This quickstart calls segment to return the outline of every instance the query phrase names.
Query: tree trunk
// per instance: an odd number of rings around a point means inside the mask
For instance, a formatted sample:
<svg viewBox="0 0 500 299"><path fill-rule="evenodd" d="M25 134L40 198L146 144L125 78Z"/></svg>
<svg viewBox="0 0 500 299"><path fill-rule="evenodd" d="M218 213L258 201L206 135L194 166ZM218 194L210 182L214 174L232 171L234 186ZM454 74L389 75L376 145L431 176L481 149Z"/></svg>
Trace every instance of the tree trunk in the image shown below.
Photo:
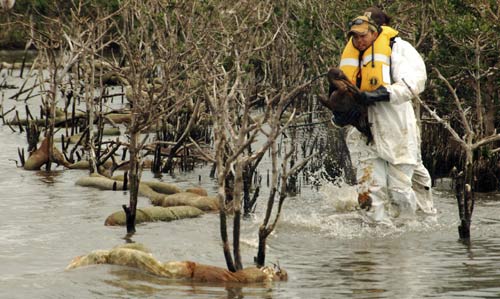
<svg viewBox="0 0 500 299"><path fill-rule="evenodd" d="M221 238L223 245L223 252L225 257L226 263L228 270L232 272L236 272L236 270L231 253L228 237L227 226L227 215L225 181L224 165L224 161L225 157L223 153L224 143L221 137L216 139L216 151L220 154L217 154L216 168L217 172L218 190L218 195L220 210L219 209L220 226L220 230ZM216 126L215 131L220 134L220 132ZM216 134L216 136L222 136L220 135Z"/></svg>
<svg viewBox="0 0 500 299"><path fill-rule="evenodd" d="M237 271L243 269L241 258L240 249L240 234L241 214L242 200L243 178L243 168L241 162L236 162L235 165L234 193L233 202L232 201L234 211L233 228L233 254L235 262L235 268Z"/></svg>
<svg viewBox="0 0 500 299"><path fill-rule="evenodd" d="M232 272L236 272L236 268L235 268L229 245L227 229L227 217L225 209L225 207L221 207L220 210L219 214L220 220L220 227L221 237L223 245L223 250L228 270ZM219 192L219 196L221 196L220 194Z"/></svg>
<svg viewBox="0 0 500 299"><path fill-rule="evenodd" d="M464 174L457 182L456 189L456 195L458 203L460 222L458 229L459 234L459 238L463 241L470 241L470 228L472 215L474 207L474 198L472 190L473 174L473 161L472 152L469 150L467 150L466 155L466 164Z"/></svg>
<svg viewBox="0 0 500 299"><path fill-rule="evenodd" d="M257 258L256 256L255 263L256 267L259 268L263 267L265 263L265 255L266 241L268 233L267 234L267 229L262 225L259 229L259 240Z"/></svg>
<svg viewBox="0 0 500 299"><path fill-rule="evenodd" d="M250 196L250 189L251 191L253 173L251 173L252 166L251 168L248 164L245 168L243 175L243 206L244 216L246 216L250 214L253 207L253 205Z"/></svg>
<svg viewBox="0 0 500 299"><path fill-rule="evenodd" d="M53 141L56 113L56 102L57 84L56 80L57 76L57 67L55 66L54 72L50 88L49 95L49 117L48 115L49 125L47 130L48 148L48 160L46 166L46 170L49 171L51 170L51 165L53 158L54 139ZM51 58L56 59L52 56L55 54L51 51L48 52L51 53ZM55 65L55 61L53 64Z"/></svg>
<svg viewBox="0 0 500 299"><path fill-rule="evenodd" d="M484 105L485 107L484 120L485 136L489 136L495 134L495 116L497 111L495 102L494 98L495 92L497 88L497 84L495 83L488 82L486 90L488 91L484 96Z"/></svg>
<svg viewBox="0 0 500 299"><path fill-rule="evenodd" d="M254 184L253 180L255 172L255 168L248 165L245 167L245 171L243 175L243 205L244 217L249 215L255 210L256 202L259 196L260 188L260 179ZM251 194L251 189L255 184L256 186L252 195Z"/></svg>
<svg viewBox="0 0 500 299"><path fill-rule="evenodd" d="M130 163L129 180L130 200L128 210L129 211L125 210L127 218L127 233L130 234L135 233L135 217L136 213L137 203L139 184L139 171L138 162L137 143L139 135L137 132L131 132L130 149Z"/></svg>
<svg viewBox="0 0 500 299"><path fill-rule="evenodd" d="M88 138L85 140L88 140L89 158L89 169L91 174L98 172L97 168L96 153L94 139L94 118L95 104L94 106L95 68L93 55L89 55L90 57L90 61L88 61L86 56L83 56L83 65L89 65L91 70L90 74L86 71L84 75L85 89L85 95L87 114L88 124Z"/></svg>

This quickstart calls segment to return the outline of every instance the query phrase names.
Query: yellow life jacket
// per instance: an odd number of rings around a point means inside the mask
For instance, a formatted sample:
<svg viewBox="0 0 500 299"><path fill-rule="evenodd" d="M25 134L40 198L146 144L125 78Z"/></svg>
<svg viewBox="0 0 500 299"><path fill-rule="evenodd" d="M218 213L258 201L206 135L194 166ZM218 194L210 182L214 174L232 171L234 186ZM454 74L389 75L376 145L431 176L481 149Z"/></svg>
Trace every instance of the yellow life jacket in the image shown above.
<svg viewBox="0 0 500 299"><path fill-rule="evenodd" d="M391 46L391 39L397 36L398 31L388 26L381 26L382 30L377 38L372 45L363 52L362 57L360 57L360 52L354 46L352 42L352 37L349 41L342 54L340 64L340 68L351 82L359 87L361 91L372 91L383 85L391 84L390 63L390 59L392 51ZM358 76L361 83L358 82Z"/></svg>

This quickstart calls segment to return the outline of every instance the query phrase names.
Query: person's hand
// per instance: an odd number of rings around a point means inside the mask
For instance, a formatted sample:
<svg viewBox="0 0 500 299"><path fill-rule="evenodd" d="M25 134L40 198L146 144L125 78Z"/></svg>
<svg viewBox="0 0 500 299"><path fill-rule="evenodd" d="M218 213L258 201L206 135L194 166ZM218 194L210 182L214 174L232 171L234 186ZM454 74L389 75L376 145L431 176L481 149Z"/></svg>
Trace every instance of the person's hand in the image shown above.
<svg viewBox="0 0 500 299"><path fill-rule="evenodd" d="M342 127L347 125L354 124L361 116L361 112L355 109L350 109L352 110L343 113L341 112L333 112L332 121L335 125L340 126Z"/></svg>
<svg viewBox="0 0 500 299"><path fill-rule="evenodd" d="M380 87L373 91L367 92L361 92L360 96L363 103L366 106L375 104L376 102L389 101L390 99L390 95L388 91L384 86L380 86Z"/></svg>

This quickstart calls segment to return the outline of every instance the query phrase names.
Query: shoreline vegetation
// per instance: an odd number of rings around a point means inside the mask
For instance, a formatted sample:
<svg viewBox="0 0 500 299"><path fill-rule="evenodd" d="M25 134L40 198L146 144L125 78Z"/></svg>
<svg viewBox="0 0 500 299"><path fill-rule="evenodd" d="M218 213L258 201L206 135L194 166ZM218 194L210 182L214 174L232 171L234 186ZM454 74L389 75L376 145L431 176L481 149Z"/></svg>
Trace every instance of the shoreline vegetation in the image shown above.
<svg viewBox="0 0 500 299"><path fill-rule="evenodd" d="M475 98L482 98L481 104L485 112L483 116L474 113L478 119L472 119L468 122L483 122L481 135L489 136L500 123L495 107L499 95L494 93L495 83L499 75L494 66L499 64L498 58L490 56L489 52L498 49L500 30L498 24L498 3L489 0L484 6L436 3L434 8L429 4L418 4L407 0L397 4L388 4L383 7L388 13L394 16L394 24L404 38L412 42L425 58L429 71L430 83L437 76L433 68L446 69L445 78L453 76L457 78L452 86L461 86L457 90L457 95L467 101L473 102ZM321 15L316 15L322 6L314 2L310 4L312 11L311 20L305 20L308 6L300 6L292 1L289 7L293 10L298 31L298 39L302 44L304 58L314 49L320 53L308 57L312 60L319 58L327 66L335 65L344 41L343 22L370 4L361 0L358 4L331 3L332 7L338 7L341 14L333 14L331 24L322 23ZM31 14L35 26L41 26L43 16L54 16L59 13L67 15L78 2L72 1L61 2L50 0L31 1L25 0L17 0L10 13L0 14L0 22L5 29L0 34L0 57L1 69L17 68L24 58L28 44L27 62L32 61L37 55L35 43L31 42L28 27L17 22L11 13L25 15L26 19ZM451 143L440 141L449 133L436 126L435 120L426 113L424 109L420 109L422 120L423 158L425 164L434 178L449 176L454 167L461 169L465 156ZM475 189L482 192L496 191L500 190L500 172L497 155L492 156L489 152L495 148L474 154L482 161L476 168ZM467 84L471 75L458 75L468 70L461 70L458 61L466 61L472 68L474 64L474 46L466 41L453 40L452 36L462 30L464 35L474 36L475 28L489 28L476 38L477 42L492 44L478 53L480 69L475 72L484 83ZM452 101L436 83L431 83L424 96L441 114L446 116L445 121L453 121ZM110 12L117 10L121 1L96 1L95 7ZM427 22L425 18L438 19L450 14L458 16L453 21L442 25L433 21ZM463 59L454 59L446 58L447 49L457 49L453 52L462 55ZM174 1L166 1L164 7L166 11L176 6ZM438 47L433 46L433 40L442 40ZM474 85L481 85L481 91L474 91ZM434 15L423 15L434 9ZM412 7L412 12L407 12L405 7ZM93 10L88 8L87 13L91 15ZM481 20L471 25L473 19ZM481 77L481 73L488 74Z"/></svg>
<svg viewBox="0 0 500 299"><path fill-rule="evenodd" d="M21 165L27 169L51 169L53 162L69 169L82 162L90 175L77 183L90 187L129 190L129 202L111 223L125 225L128 239L133 237L138 222L161 219L171 220L176 216L159 216L159 209L140 210L136 204L145 197L154 205L166 207L190 205L201 211L219 212L222 247L228 272L236 273L243 271L239 234L244 217L254 213L257 200L266 207L258 233L258 247L254 266L265 270L267 237L276 229L286 198L300 192L301 179L325 165L332 178L352 172L343 138L344 130L329 126L330 113L318 105L317 98L326 94L326 71L336 64L347 38L346 22L370 5L371 1L293 1L251 0L237 5L224 1L116 1L34 1L22 0L10 11L0 15L3 30L0 34L1 50L16 46L15 61L0 61L1 71L19 69L21 79L25 70L31 75L8 100L17 101L13 109L1 113L4 124L15 132L26 132L28 151L19 150ZM452 175L456 181L456 191L460 222L460 239L468 240L474 202L473 191L497 191L500 185L498 115L500 64L498 55L500 10L496 1L486 1L480 6L436 1L431 3L400 1L385 5L385 10L396 16L395 23L401 35L415 45L425 59L430 77L425 94L415 96L415 106L421 123L423 160L434 178ZM142 170L149 169L158 177L177 171L191 171L199 165L212 165L211 177L216 181L217 193L210 196L199 190L161 194L159 186L141 181ZM40 110L31 114L26 101L41 101ZM113 172L125 168L127 172L122 179L115 178ZM265 181L270 193L263 199L260 192ZM120 109L110 108L117 97L121 99ZM199 210L186 212L187 217L199 216ZM115 131L113 139L109 137L111 128Z"/></svg>

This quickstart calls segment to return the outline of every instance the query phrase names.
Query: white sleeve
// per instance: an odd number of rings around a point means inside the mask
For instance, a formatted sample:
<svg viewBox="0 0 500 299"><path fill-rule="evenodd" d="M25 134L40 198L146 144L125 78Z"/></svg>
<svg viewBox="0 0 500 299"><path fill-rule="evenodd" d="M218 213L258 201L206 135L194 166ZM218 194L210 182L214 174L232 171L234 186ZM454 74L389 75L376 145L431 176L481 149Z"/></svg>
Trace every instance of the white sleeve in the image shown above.
<svg viewBox="0 0 500 299"><path fill-rule="evenodd" d="M415 93L419 94L424 91L427 78L425 63L420 55L414 47L409 43L400 38L396 38L392 49L391 60L391 68L393 81L393 84L386 86L391 95L390 96L390 101L396 104L410 101L413 96L411 92L403 81L403 78Z"/></svg>

